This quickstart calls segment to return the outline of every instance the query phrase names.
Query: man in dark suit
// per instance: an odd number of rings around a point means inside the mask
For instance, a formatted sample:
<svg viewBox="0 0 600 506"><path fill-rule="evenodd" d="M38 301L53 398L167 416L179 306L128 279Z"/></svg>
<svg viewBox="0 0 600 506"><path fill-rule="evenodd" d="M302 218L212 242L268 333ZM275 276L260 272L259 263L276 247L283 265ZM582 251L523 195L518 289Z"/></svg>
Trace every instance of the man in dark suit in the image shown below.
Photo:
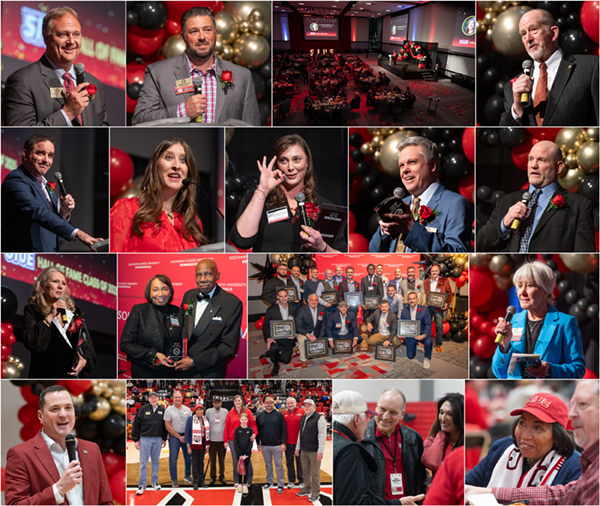
<svg viewBox="0 0 600 506"><path fill-rule="evenodd" d="M473 206L467 199L447 189L439 182L440 158L438 147L428 139L415 136L403 140L397 148L399 153L398 161L401 180L410 195L404 199L405 210L403 214L388 214L384 216L388 221L379 221L379 226L369 244L369 252L419 252L423 253L440 252L467 252L470 246L473 218Z"/></svg>
<svg viewBox="0 0 600 506"><path fill-rule="evenodd" d="M501 198L498 202L490 218L477 234L477 250L481 252L493 251L514 252L595 252L593 213L593 202L586 198L562 188L557 181L558 175L563 168L562 153L558 145L550 141L541 141L531 148L527 169L529 184L527 191L533 196L528 205L522 202L523 191L514 192ZM515 220L521 220L515 233L510 228Z"/></svg>
<svg viewBox="0 0 600 506"><path fill-rule="evenodd" d="M74 64L81 50L82 44L82 24L76 12L68 7L59 7L49 11L43 19L42 28L46 51L40 60L16 71L7 80L2 102L3 108L4 124L8 126L98 126L107 125L107 119L102 84L91 74L84 72L84 82L78 85ZM95 94L86 88L92 84L96 89Z"/></svg>
<svg viewBox="0 0 600 506"><path fill-rule="evenodd" d="M566 55L559 47L560 34L556 21L550 13L542 8L526 11L519 21L519 29L524 47L534 61L531 77L523 73L511 81L512 86L504 85L505 105L500 124L504 126L598 126L599 88L599 62L598 55ZM521 101L524 93L529 94L529 99L524 105Z"/></svg>
<svg viewBox="0 0 600 506"><path fill-rule="evenodd" d="M436 352L442 352L443 322L444 313L449 306L453 296L453 292L448 279L446 278L440 277L440 269L437 264L433 264L430 269L430 277L424 281L424 286L426 297L426 299L430 292L436 292L446 295L445 304L440 308L428 307L431 316L435 322L436 328Z"/></svg>
<svg viewBox="0 0 600 506"><path fill-rule="evenodd" d="M293 281L288 278L288 266L284 263L282 263L277 266L277 273L275 277L268 280L264 283L261 298L264 302L272 306L277 303L277 292L280 287L290 286L294 286Z"/></svg>
<svg viewBox="0 0 600 506"><path fill-rule="evenodd" d="M354 267L346 267L346 278L339 284L338 289L338 301L340 302L345 301L345 294L348 293L360 292L361 288L359 283L353 279L354 273ZM349 311L354 313L358 312L358 307L354 308L350 308Z"/></svg>
<svg viewBox="0 0 600 506"><path fill-rule="evenodd" d="M375 274L375 265L370 263L367 267L367 275L361 279L361 291L363 295L363 301L364 303L364 297L369 296L379 296L379 301L383 300L384 296L383 285L381 278ZM363 319L365 322L367 318L373 314L374 310L368 310L365 304L363 304Z"/></svg>
<svg viewBox="0 0 600 506"><path fill-rule="evenodd" d="M296 343L295 335L286 339L278 339L276 340L271 337L271 321L292 320L296 317L296 310L294 306L288 303L288 293L285 287L281 287L277 293L277 297L278 303L267 309L264 320L263 329L263 336L265 340L267 348L267 353L273 365L271 372L272 377L278 376L280 367L278 363L282 362L286 364L290 363Z"/></svg>
<svg viewBox="0 0 600 506"><path fill-rule="evenodd" d="M379 309L374 311L372 315L367 320L367 328L371 335L366 342L373 346L382 344L387 347L391 342L395 347L399 347L401 343L397 336L397 319L396 314L390 311L390 303L385 299L380 302Z"/></svg>
<svg viewBox="0 0 600 506"><path fill-rule="evenodd" d="M417 343L424 348L424 356L423 367L426 369L430 368L430 363L432 351L432 343L431 330L432 324L430 312L426 306L417 305L418 300L418 296L416 292L410 291L407 296L409 306L402 310L399 320L411 320L420 322L420 334L415 337L409 337L401 335L398 337L404 338L407 348L407 358L412 360L415 356Z"/></svg>
<svg viewBox="0 0 600 506"><path fill-rule="evenodd" d="M362 342L362 338L359 333L359 329L355 314L348 312L348 305L345 301L338 304L338 310L332 316L328 316L327 321L327 328L326 333L330 347L335 350L334 339L353 339L352 344L353 350L360 343Z"/></svg>
<svg viewBox="0 0 600 506"><path fill-rule="evenodd" d="M312 294L307 298L308 306L303 306L297 311L296 318L296 328L298 345L301 362L301 367L304 371L307 367L307 361L305 343L307 339L313 341L318 338L324 338L326 334L326 324L327 320L325 314L326 308L318 303L318 295Z"/></svg>
<svg viewBox="0 0 600 506"><path fill-rule="evenodd" d="M199 262L195 268L197 288L186 292L182 301L182 308L186 304L183 333L183 338L188 340L187 355L176 363L175 370L180 373L177 377L196 378L225 378L228 359L236 353L241 335L242 303L238 297L225 291L217 285L220 275L216 261L205 259Z"/></svg>
<svg viewBox="0 0 600 506"><path fill-rule="evenodd" d="M188 117L192 120L201 121L205 123L222 123L230 119L240 120L256 126L260 125L258 105L251 73L248 69L217 58L214 52L217 34L214 15L207 7L193 7L181 16L182 35L187 48L184 54L151 64L146 73L133 118L133 124L168 118ZM196 95L192 81L195 76L202 78L202 92Z"/></svg>
<svg viewBox="0 0 600 506"><path fill-rule="evenodd" d="M46 252L59 251L59 237L72 241L77 240L90 247L102 238L94 238L71 224L71 214L75 207L75 201L71 195L59 195L56 183L46 181L45 176L52 166L55 152L54 139L45 134L36 133L24 143L21 166L7 175L2 184L2 252Z"/></svg>
<svg viewBox="0 0 600 506"><path fill-rule="evenodd" d="M71 394L63 386L53 385L40 392L38 417L44 428L31 439L8 450L5 472L5 504L60 504L67 500L69 504L92 504L96 505L113 504L111 490L99 447L96 443L77 438L76 459L65 466L65 462L68 458L66 437L71 435L75 425L75 412Z"/></svg>

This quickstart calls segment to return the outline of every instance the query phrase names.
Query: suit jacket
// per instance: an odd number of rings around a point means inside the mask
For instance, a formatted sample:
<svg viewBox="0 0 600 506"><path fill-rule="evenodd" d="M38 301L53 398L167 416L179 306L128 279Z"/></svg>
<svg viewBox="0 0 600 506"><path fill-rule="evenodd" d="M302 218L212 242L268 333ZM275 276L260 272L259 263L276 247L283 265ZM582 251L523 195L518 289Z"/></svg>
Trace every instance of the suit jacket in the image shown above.
<svg viewBox="0 0 600 506"><path fill-rule="evenodd" d="M196 299L199 289L188 290L183 297L182 305L193 298L194 308L188 316L184 318L183 338L188 338L188 356L193 359L195 366L187 372L191 377L204 378L225 378L227 362L236 352L239 344L243 309L242 303L238 297L222 289L217 284L214 294L196 326L194 327L195 319Z"/></svg>
<svg viewBox="0 0 600 506"><path fill-rule="evenodd" d="M363 297L369 295L380 295L380 301L383 300L384 294L383 287L383 283L379 277L375 275L373 277L373 282L369 285L369 276L367 275L361 279L361 290ZM372 285L376 285L375 287Z"/></svg>
<svg viewBox="0 0 600 506"><path fill-rule="evenodd" d="M263 325L263 335L265 342L271 338L271 328L270 322L273 321L283 320L279 304L275 304L267 309ZM288 303L288 313L291 318L295 318L296 314L296 309L293 304ZM298 330L296 327L296 333Z"/></svg>
<svg viewBox="0 0 600 506"><path fill-rule="evenodd" d="M414 291L408 287L408 278L403 278L400 284L401 284L402 296L404 301L408 303L407 298L409 292L413 291L417 293L418 297L418 303L425 303L425 295L424 280L419 278L415 278L416 284Z"/></svg>
<svg viewBox="0 0 600 506"><path fill-rule="evenodd" d="M598 110L599 104L599 61L598 56L579 55L575 56L564 54L561 61L553 84L549 94L546 110L542 126L598 126L599 122ZM504 88L505 97L504 104L504 110L500 122L500 126L514 126L518 124L525 126L537 126L533 112L533 106L526 108L519 124L514 120L511 111L513 103L512 85L507 84Z"/></svg>
<svg viewBox="0 0 600 506"><path fill-rule="evenodd" d="M317 305L317 323L316 327L314 326L311 311L309 306L304 306L299 309L296 314L296 333L303 335L312 334L319 338L325 338L327 321L326 314L326 308L322 305Z"/></svg>
<svg viewBox="0 0 600 506"><path fill-rule="evenodd" d="M373 312L373 314L367 318L366 322L372 324L373 328L371 331L371 335L378 334L379 332L379 328L380 320L382 316L381 310L379 308ZM387 325L390 335L390 339L397 335L397 325L398 319L395 313L389 310L388 311L386 321L387 321Z"/></svg>
<svg viewBox="0 0 600 506"><path fill-rule="evenodd" d="M467 252L471 241L473 217L473 205L464 197L447 189L441 183L429 201L427 205L432 211L438 210L438 215L425 226L415 222L411 230L404 240L404 244L414 252L426 253L431 252ZM382 236L380 226L370 241L369 252L395 252L398 239L388 235ZM404 198L404 202L410 206L412 197Z"/></svg>
<svg viewBox="0 0 600 506"><path fill-rule="evenodd" d="M21 165L6 176L1 188L2 200L2 252L46 252L59 251L59 237L69 238L75 228L58 213L58 203L57 194L49 192L52 203L52 211L49 207L46 198L35 177Z"/></svg>
<svg viewBox="0 0 600 506"><path fill-rule="evenodd" d="M339 310L327 318L327 325L326 336L330 339L341 338L339 335L341 328L336 326L341 323L341 314ZM359 327L357 323L356 315L352 312L347 312L345 316L345 321L350 323L346 325L348 332L348 334L342 337L346 339L354 338L358 338L359 344L362 340L359 333Z"/></svg>
<svg viewBox="0 0 600 506"><path fill-rule="evenodd" d="M58 470L48 447L40 431L32 439L8 449L5 473L5 501L7 505L12 504L50 505L56 503L52 487L60 478ZM77 448L79 459L83 473L83 483L84 503L91 505L113 504L111 490L98 445L92 442L77 438Z"/></svg>
<svg viewBox="0 0 600 506"><path fill-rule="evenodd" d="M61 111L65 103L65 98L51 98L51 88L64 88L55 71L44 53L40 60L18 70L8 77L2 102L3 108L4 124L8 126L69 126ZM83 72L85 81L96 86L97 90L95 97L82 112L83 126L100 126L108 125L102 82L87 72Z"/></svg>
<svg viewBox="0 0 600 506"><path fill-rule="evenodd" d="M345 278L338 286L338 301L341 302L345 300L345 293L349 293L349 281ZM354 285L354 292L361 292L362 290L361 286L358 281L354 280L352 282Z"/></svg>
<svg viewBox="0 0 600 506"><path fill-rule="evenodd" d="M549 306L540 334L534 346L534 353L539 353L541 362L545 361L550 364L552 378L582 378L586 371L586 366L582 346L582 336L576 318L560 312L553 307ZM526 325L527 311L522 311L514 316L512 320L513 339L508 350L504 355L497 346L492 361L492 369L497 378L522 379L520 368L517 364L512 375L508 375L508 368L513 353L526 353ZM520 338L516 337L519 328L522 333Z"/></svg>
<svg viewBox="0 0 600 506"><path fill-rule="evenodd" d="M449 279L444 277L438 276L437 290L439 293L446 294L446 305L447 303L449 308L454 294L450 285ZM424 280L425 295L427 299L427 297L430 292L430 277ZM441 309L434 309L435 312L441 312Z"/></svg>
<svg viewBox="0 0 600 506"><path fill-rule="evenodd" d="M402 296L402 287L401 289L402 284L402 280L399 281L394 278L390 280L389 279L388 286L393 286L396 288L396 292L401 296Z"/></svg>
<svg viewBox="0 0 600 506"><path fill-rule="evenodd" d="M431 338L432 322L431 314L429 311L427 306L417 304L416 322L417 321L421 322L420 327L419 334L425 334L427 338ZM403 309L398 319L401 320L411 320L410 307L408 307ZM419 313L419 309L421 310Z"/></svg>
<svg viewBox="0 0 600 506"><path fill-rule="evenodd" d="M557 190L552 198L557 195L562 195L566 203L560 208L544 212L541 217L532 235L529 245L529 252L595 252L595 234L593 220L593 203L588 199L565 189L558 185ZM523 191L518 191L505 196L500 199L486 224L479 231L477 235L477 252L518 252L524 227L520 227L517 233L508 232L506 236L502 236L500 225L509 208L521 200Z"/></svg>
<svg viewBox="0 0 600 506"><path fill-rule="evenodd" d="M139 95L132 121L134 125L145 122L167 118L177 118L177 104L184 102L194 94L193 90L184 94L176 95L175 90L175 82L190 77L188 70L186 57L185 53L179 56L156 62L150 65L145 74L144 83ZM214 123L222 123L229 119L241 120L256 126L260 126L260 120L256 95L251 73L248 69L220 59L215 54L217 75L221 75L224 70L233 71L234 84L225 91L221 87L220 83L217 83L216 105L214 119ZM163 100L168 109L164 109ZM152 72L152 76L147 75Z"/></svg>
<svg viewBox="0 0 600 506"><path fill-rule="evenodd" d="M280 287L290 286L293 287L295 286L292 280L288 277L285 282L276 276L268 280L267 280L263 286L263 290L261 294L261 299L272 306L277 304L277 292Z"/></svg>

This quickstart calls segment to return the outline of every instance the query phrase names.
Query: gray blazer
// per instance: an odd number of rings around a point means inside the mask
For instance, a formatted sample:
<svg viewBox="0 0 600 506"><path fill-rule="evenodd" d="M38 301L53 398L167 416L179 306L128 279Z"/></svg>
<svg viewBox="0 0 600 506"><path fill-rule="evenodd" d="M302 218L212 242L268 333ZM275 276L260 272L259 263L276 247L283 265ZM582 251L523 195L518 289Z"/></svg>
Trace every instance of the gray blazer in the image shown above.
<svg viewBox="0 0 600 506"><path fill-rule="evenodd" d="M44 54L40 60L18 70L8 77L2 102L4 124L8 126L68 126L66 119L60 111L65 102L65 98L51 98L50 88L64 88L55 71ZM82 112L83 126L99 126L108 125L103 87L99 80L86 71L84 75L85 81L96 86L97 90L95 97Z"/></svg>
<svg viewBox="0 0 600 506"><path fill-rule="evenodd" d="M144 83L139 95L138 101L132 120L133 124L168 118L177 118L177 104L184 102L193 95L193 91L179 95L175 95L175 81L190 78L185 54L153 63L146 71L144 78ZM215 56L217 76L225 70L233 71L234 84L225 91L218 82L214 123L222 123L229 119L238 119L256 126L260 126L260 119L256 95L251 73L248 69L221 59ZM163 99L168 109L164 110Z"/></svg>

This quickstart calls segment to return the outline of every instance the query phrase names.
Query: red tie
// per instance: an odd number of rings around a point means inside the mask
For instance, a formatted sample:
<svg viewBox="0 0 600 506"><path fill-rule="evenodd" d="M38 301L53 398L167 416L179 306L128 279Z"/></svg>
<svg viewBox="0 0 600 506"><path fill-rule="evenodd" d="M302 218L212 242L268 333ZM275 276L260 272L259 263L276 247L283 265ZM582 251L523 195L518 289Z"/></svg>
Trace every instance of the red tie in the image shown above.
<svg viewBox="0 0 600 506"><path fill-rule="evenodd" d="M544 61L540 66L540 74L537 81L534 102L534 111L536 111L536 120L537 126L542 126L545 114L547 103L547 84L548 80L547 67Z"/></svg>
<svg viewBox="0 0 600 506"><path fill-rule="evenodd" d="M71 75L67 72L65 72L63 76L64 86L66 93L69 94L73 92L75 88L76 87ZM78 120L80 125L82 126L83 124L81 115L77 116L77 120Z"/></svg>

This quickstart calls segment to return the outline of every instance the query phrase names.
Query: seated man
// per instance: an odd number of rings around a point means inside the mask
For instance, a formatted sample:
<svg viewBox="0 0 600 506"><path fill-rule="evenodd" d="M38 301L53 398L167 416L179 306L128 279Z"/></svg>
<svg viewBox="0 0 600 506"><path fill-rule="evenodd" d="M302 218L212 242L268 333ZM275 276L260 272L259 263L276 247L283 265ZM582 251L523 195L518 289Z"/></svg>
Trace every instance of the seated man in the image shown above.
<svg viewBox="0 0 600 506"><path fill-rule="evenodd" d="M295 335L286 339L280 339L276 340L271 337L271 321L286 320L293 320L296 315L296 310L294 306L288 303L288 293L286 287L280 287L277 293L277 303L267 309L265 316L263 327L263 336L266 342L267 350L260 358L264 358L268 356L273 364L271 372L271 376L277 376L280 368L279 363L282 362L286 364L290 363L296 342Z"/></svg>
<svg viewBox="0 0 600 506"><path fill-rule="evenodd" d="M367 327L371 334L367 341L369 345L377 345L382 344L388 347L392 342L395 347L399 347L401 342L397 335L397 319L396 314L390 311L390 304L386 299L380 302L379 309L374 311L372 315L367 318Z"/></svg>
<svg viewBox="0 0 600 506"><path fill-rule="evenodd" d="M326 334L326 328L327 320L325 314L326 308L319 304L319 297L314 293L307 298L308 305L300 308L297 313L296 318L296 326L297 338L301 362L301 367L303 370L307 369L307 365L306 348L305 344L306 340L314 341L318 338L324 338Z"/></svg>
<svg viewBox="0 0 600 506"><path fill-rule="evenodd" d="M418 297L416 292L410 291L407 297L409 306L402 310L399 320L411 320L420 322L420 334L414 338L400 335L399 338L405 338L405 342L407 347L407 358L412 360L415 356L417 342L424 347L425 357L424 356L423 367L427 370L430 366L430 362L432 351L432 344L431 329L432 325L431 314L426 306L422 306L417 304ZM400 328L400 323L397 324Z"/></svg>
<svg viewBox="0 0 600 506"><path fill-rule="evenodd" d="M338 303L338 310L332 316L327 318L327 329L326 333L331 349L335 349L334 343L334 339L353 339L352 344L353 350L362 340L359 334L359 330L355 313L348 313L348 305L345 301Z"/></svg>

